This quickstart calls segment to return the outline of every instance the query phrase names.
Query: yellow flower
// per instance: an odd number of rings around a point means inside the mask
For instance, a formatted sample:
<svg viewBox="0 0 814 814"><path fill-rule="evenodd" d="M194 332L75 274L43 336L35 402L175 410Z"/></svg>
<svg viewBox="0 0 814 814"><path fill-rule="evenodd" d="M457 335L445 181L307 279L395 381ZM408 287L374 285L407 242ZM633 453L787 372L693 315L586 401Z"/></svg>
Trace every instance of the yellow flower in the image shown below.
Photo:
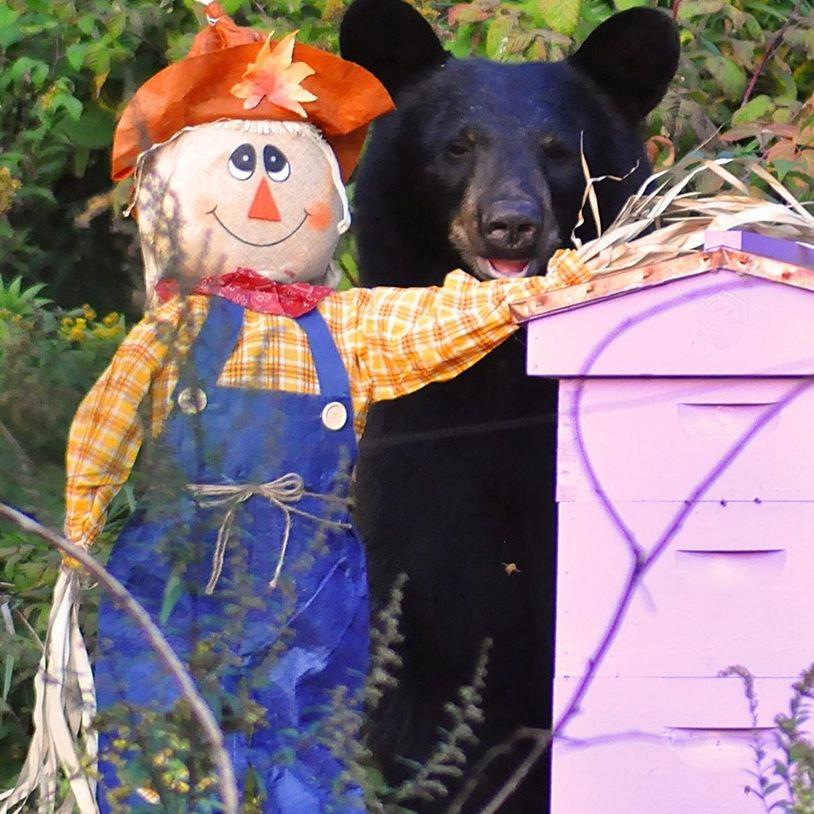
<svg viewBox="0 0 814 814"><path fill-rule="evenodd" d="M85 303L82 307L83 315L86 320L91 321L95 320L97 315L96 312L89 304Z"/></svg>
<svg viewBox="0 0 814 814"><path fill-rule="evenodd" d="M22 185L20 180L12 177L9 167L2 166L0 169L0 217L10 209L13 198Z"/></svg>
<svg viewBox="0 0 814 814"><path fill-rule="evenodd" d="M73 327L64 334L66 339L70 342L82 342L85 338L85 324L79 324L80 322L84 323L84 320L78 319Z"/></svg>
<svg viewBox="0 0 814 814"><path fill-rule="evenodd" d="M114 311L107 314L102 320L104 325L110 327L116 325L119 321L119 314Z"/></svg>
<svg viewBox="0 0 814 814"><path fill-rule="evenodd" d="M60 89L56 84L50 86L39 98L39 101L42 106L46 110L50 108L54 100Z"/></svg>

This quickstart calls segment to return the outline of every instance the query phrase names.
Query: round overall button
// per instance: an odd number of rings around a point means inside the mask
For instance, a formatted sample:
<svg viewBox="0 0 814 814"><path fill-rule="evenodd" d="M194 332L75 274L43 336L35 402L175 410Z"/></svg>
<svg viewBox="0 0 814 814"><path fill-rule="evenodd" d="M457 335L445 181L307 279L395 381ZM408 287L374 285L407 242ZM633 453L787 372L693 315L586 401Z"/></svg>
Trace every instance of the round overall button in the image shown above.
<svg viewBox="0 0 814 814"><path fill-rule="evenodd" d="M182 390L178 396L177 400L179 407L184 414L193 415L201 412L207 407L207 397L205 392L199 388L195 387L187 387Z"/></svg>
<svg viewBox="0 0 814 814"><path fill-rule="evenodd" d="M348 412L345 406L339 402L330 402L323 408L322 415L322 421L325 427L330 430L336 431L344 427L347 421L348 416Z"/></svg>

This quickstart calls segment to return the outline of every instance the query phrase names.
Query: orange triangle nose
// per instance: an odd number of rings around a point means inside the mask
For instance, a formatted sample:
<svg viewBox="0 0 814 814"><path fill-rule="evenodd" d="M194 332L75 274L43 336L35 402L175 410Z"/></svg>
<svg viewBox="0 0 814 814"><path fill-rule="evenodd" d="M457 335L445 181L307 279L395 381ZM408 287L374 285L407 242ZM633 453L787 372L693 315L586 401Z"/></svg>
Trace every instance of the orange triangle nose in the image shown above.
<svg viewBox="0 0 814 814"><path fill-rule="evenodd" d="M271 221L280 221L281 219L278 209L273 197L268 183L265 178L261 178L260 183L256 192L248 213L248 218Z"/></svg>

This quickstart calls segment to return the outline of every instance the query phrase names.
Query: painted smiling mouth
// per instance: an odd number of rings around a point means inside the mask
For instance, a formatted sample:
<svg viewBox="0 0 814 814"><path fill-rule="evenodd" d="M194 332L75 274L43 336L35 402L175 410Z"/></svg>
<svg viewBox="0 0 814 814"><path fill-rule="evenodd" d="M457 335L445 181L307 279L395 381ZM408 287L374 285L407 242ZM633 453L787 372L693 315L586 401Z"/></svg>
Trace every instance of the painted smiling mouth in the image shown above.
<svg viewBox="0 0 814 814"><path fill-rule="evenodd" d="M249 241L241 237L228 228L218 216L216 211L217 206L205 213L213 215L220 226L231 236L240 242L253 247L263 248L275 246L285 241L297 233L306 221L309 216L309 212L305 211L302 219L298 225L289 233L283 237L277 240L265 243L257 243Z"/></svg>

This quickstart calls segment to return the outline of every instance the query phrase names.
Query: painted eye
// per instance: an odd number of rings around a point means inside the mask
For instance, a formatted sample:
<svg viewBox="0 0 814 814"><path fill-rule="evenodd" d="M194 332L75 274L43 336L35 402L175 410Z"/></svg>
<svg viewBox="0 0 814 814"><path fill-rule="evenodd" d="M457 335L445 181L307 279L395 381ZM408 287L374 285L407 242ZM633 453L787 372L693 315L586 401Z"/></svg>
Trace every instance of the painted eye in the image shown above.
<svg viewBox="0 0 814 814"><path fill-rule="evenodd" d="M253 175L256 165L256 154L254 148L251 144L246 143L239 146L234 150L230 156L228 163L228 169L231 175L235 178L242 181L249 179Z"/></svg>
<svg viewBox="0 0 814 814"><path fill-rule="evenodd" d="M263 152L263 156L265 171L272 180L276 182L281 182L286 180L290 175L291 171L291 167L289 162L285 155L277 148L271 145L265 145Z"/></svg>

